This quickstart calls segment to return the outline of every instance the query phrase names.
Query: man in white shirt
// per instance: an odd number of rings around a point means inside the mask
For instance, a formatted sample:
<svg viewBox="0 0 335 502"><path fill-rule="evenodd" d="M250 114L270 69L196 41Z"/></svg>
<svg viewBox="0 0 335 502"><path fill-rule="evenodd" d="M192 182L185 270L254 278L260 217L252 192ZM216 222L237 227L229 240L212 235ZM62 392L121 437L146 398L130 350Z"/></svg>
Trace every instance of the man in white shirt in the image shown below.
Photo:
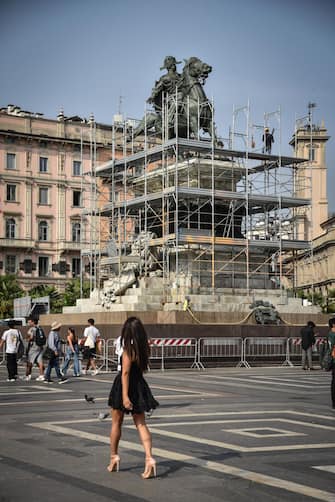
<svg viewBox="0 0 335 502"><path fill-rule="evenodd" d="M100 334L98 329L94 325L95 321L91 318L86 322L90 325L86 327L83 334L84 342L84 346L85 348L84 353L87 358L86 370L82 371L85 375L91 366L93 370L91 375L95 375L98 373L95 362L96 356L96 349L99 348L100 338Z"/></svg>
<svg viewBox="0 0 335 502"><path fill-rule="evenodd" d="M7 365L8 377L7 381L15 382L17 378L17 349L19 340L21 335L17 329L15 329L15 322L11 320L7 322L9 329L4 332L1 338L0 345L0 351L5 343L6 345L6 361Z"/></svg>
<svg viewBox="0 0 335 502"><path fill-rule="evenodd" d="M121 371L122 368L121 363L121 359L123 352L123 347L121 343L121 336L119 336L114 342L114 349L115 353L117 356L117 371Z"/></svg>

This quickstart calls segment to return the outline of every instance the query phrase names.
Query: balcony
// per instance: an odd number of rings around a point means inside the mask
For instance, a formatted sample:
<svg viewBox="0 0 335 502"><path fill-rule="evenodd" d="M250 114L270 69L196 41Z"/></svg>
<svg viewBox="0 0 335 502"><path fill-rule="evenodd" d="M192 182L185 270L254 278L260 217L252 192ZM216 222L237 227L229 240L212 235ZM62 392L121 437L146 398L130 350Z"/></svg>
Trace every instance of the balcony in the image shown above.
<svg viewBox="0 0 335 502"><path fill-rule="evenodd" d="M89 245L86 241L84 242L61 241L60 240L57 244L57 248L58 248L60 252L69 251L75 251L79 252L83 249Z"/></svg>
<svg viewBox="0 0 335 502"><path fill-rule="evenodd" d="M3 248L18 248L22 249L33 248L35 247L35 241L31 239L22 239L16 238L14 239L0 238L0 247Z"/></svg>

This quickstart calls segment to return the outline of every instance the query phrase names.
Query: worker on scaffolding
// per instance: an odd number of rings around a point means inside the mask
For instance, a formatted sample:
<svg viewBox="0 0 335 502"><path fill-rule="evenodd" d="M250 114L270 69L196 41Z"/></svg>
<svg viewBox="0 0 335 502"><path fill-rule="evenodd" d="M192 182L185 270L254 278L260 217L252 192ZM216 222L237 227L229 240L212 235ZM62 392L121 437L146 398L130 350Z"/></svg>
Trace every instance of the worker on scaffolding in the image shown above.
<svg viewBox="0 0 335 502"><path fill-rule="evenodd" d="M271 154L272 146L272 145L274 142L274 138L273 133L274 135L274 128L270 134L269 128L266 127L264 130L264 133L262 137L263 145L263 153Z"/></svg>

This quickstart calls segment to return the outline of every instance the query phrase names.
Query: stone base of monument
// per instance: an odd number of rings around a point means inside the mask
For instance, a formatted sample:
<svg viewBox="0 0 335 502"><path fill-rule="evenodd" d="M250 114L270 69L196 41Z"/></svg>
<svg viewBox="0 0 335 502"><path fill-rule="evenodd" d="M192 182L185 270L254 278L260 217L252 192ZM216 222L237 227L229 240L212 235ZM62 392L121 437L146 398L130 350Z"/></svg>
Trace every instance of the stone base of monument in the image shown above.
<svg viewBox="0 0 335 502"><path fill-rule="evenodd" d="M265 300L273 305L279 313L301 313L302 309L301 299L291 298L285 291L264 289L252 290L252 294L248 293L246 289L218 288L212 293L210 289L202 287L195 295L190 286L191 278L187 276L182 276L179 281L166 286L162 277L149 277L139 280L138 287L133 287L126 290L124 295L115 297L115 301L103 306L101 302L102 293L94 290L89 299L78 299L75 307L64 307L63 314L78 313L111 312L157 312L161 311L165 312L180 311L190 308L192 312L206 312L235 313L243 317L250 313L250 305L257 300ZM304 314L316 314L320 312L319 308L315 306L303 307Z"/></svg>

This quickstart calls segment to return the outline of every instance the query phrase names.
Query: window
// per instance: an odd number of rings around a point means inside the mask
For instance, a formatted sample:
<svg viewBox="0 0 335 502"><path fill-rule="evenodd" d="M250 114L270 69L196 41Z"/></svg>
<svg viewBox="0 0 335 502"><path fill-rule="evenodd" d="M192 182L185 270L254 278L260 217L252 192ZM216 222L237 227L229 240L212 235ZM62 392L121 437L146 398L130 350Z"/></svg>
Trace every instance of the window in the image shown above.
<svg viewBox="0 0 335 502"><path fill-rule="evenodd" d="M39 204L44 205L48 205L48 188L46 187L40 187L39 190Z"/></svg>
<svg viewBox="0 0 335 502"><path fill-rule="evenodd" d="M7 239L15 239L16 235L16 222L14 218L7 218L6 221L5 235Z"/></svg>
<svg viewBox="0 0 335 502"><path fill-rule="evenodd" d="M80 276L81 266L81 262L80 258L72 258L72 277L75 277Z"/></svg>
<svg viewBox="0 0 335 502"><path fill-rule="evenodd" d="M27 274L31 274L32 272L33 267L32 266L32 260L30 259L25 259L23 263L24 269L24 273Z"/></svg>
<svg viewBox="0 0 335 502"><path fill-rule="evenodd" d="M47 276L49 272L49 258L47 257L39 257L38 260L38 273L39 277Z"/></svg>
<svg viewBox="0 0 335 502"><path fill-rule="evenodd" d="M81 191L74 190L73 193L73 207L81 207Z"/></svg>
<svg viewBox="0 0 335 502"><path fill-rule="evenodd" d="M73 176L81 176L82 172L81 167L81 161L73 161Z"/></svg>
<svg viewBox="0 0 335 502"><path fill-rule="evenodd" d="M309 159L310 161L314 161L316 160L316 156L315 153L316 155L315 149L313 146L312 149L310 147L309 152Z"/></svg>
<svg viewBox="0 0 335 502"><path fill-rule="evenodd" d="M11 153L7 153L7 155L6 168L10 170L15 170L16 168L16 154Z"/></svg>
<svg viewBox="0 0 335 502"><path fill-rule="evenodd" d="M5 262L5 273L8 274L15 274L17 271L17 263L16 256L14 255L6 255Z"/></svg>
<svg viewBox="0 0 335 502"><path fill-rule="evenodd" d="M40 157L39 160L39 171L40 173L44 173L48 172L48 158L44 157Z"/></svg>
<svg viewBox="0 0 335 502"><path fill-rule="evenodd" d="M16 185L12 184L7 184L6 191L6 200L12 202L16 201Z"/></svg>
<svg viewBox="0 0 335 502"><path fill-rule="evenodd" d="M77 222L72 224L72 242L80 242L81 234L81 224Z"/></svg>
<svg viewBox="0 0 335 502"><path fill-rule="evenodd" d="M41 241L47 241L48 239L48 225L47 221L40 221L38 225L38 240Z"/></svg>

